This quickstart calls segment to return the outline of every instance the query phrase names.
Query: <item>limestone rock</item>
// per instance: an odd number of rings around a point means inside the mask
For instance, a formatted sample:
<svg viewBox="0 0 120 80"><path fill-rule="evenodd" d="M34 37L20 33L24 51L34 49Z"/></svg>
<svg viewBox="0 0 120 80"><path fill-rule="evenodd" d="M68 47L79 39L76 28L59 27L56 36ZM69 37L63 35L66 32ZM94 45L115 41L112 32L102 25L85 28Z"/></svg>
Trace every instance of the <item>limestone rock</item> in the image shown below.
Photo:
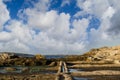
<svg viewBox="0 0 120 80"><path fill-rule="evenodd" d="M10 58L9 54L3 53L4 54L0 54L0 60L10 59L8 58Z"/></svg>
<svg viewBox="0 0 120 80"><path fill-rule="evenodd" d="M98 61L109 60L109 59L113 60L120 60L120 46L115 46L113 47L105 47L94 49L92 49L88 52L83 55L83 56L88 57L86 58L92 61ZM118 63L118 61L117 62L115 61L115 63ZM92 59L89 59L90 58Z"/></svg>

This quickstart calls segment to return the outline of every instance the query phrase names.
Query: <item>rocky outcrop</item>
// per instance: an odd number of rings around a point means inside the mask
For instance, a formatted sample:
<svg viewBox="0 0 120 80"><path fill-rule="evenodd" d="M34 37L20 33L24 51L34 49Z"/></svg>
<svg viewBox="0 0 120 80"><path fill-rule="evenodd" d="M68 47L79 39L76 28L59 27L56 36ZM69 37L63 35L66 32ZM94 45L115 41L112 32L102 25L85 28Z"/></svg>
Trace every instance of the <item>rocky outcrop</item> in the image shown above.
<svg viewBox="0 0 120 80"><path fill-rule="evenodd" d="M0 53L0 60L3 60L10 59L10 55L6 53L2 53L1 55Z"/></svg>
<svg viewBox="0 0 120 80"><path fill-rule="evenodd" d="M21 56L19 56L14 53L7 52L4 52L0 53L0 60L6 60L15 58L19 58Z"/></svg>
<svg viewBox="0 0 120 80"><path fill-rule="evenodd" d="M114 62L112 63L117 63L118 64L120 60L120 46L116 46L112 47L104 47L96 49L93 49L83 55L84 56L88 57L86 59L86 60L91 61L104 61L102 60L107 61L109 61L107 60L112 61Z"/></svg>
<svg viewBox="0 0 120 80"><path fill-rule="evenodd" d="M2 52L1 54L0 52L0 66L35 66L46 65L46 61L48 61L44 58L46 57L40 54L34 56L34 55L29 57L29 54L25 54L15 53L6 52Z"/></svg>

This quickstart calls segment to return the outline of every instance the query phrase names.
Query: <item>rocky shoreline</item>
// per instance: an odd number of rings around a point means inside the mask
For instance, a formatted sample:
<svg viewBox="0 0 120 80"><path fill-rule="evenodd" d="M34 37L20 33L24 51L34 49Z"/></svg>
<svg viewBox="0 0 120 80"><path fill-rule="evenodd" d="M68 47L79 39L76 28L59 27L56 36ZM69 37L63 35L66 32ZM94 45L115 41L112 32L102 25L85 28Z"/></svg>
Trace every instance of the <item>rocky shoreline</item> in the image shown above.
<svg viewBox="0 0 120 80"><path fill-rule="evenodd" d="M70 55L66 56L63 58L58 58L46 59L45 56L39 54L37 55L26 55L26 56L22 54L22 57L20 54L18 55L14 53L9 53L5 52L0 54L0 70L4 71L4 73L1 73L0 71L0 80L57 80L55 79L59 80L66 80L65 77L67 76L71 76L71 78L67 79L68 80L78 80L83 77L87 79L88 78L93 78L90 80L119 80L120 78L120 47L118 46L116 47L105 47L97 49L93 49L86 53L82 55ZM61 73L63 66L60 66L60 63L62 60L64 64L65 64L67 72L64 73L64 72ZM16 73L19 69L20 73ZM58 76L58 71L60 72ZM72 70L73 68L73 71L69 71ZM58 77L58 78L55 77L59 76ZM60 76L60 79L59 78Z"/></svg>

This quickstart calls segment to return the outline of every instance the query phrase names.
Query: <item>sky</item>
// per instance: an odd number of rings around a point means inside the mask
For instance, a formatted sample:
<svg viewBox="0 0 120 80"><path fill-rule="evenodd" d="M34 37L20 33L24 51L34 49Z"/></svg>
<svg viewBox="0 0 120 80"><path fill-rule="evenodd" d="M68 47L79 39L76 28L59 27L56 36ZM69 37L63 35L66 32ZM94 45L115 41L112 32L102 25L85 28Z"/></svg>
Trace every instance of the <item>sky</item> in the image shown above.
<svg viewBox="0 0 120 80"><path fill-rule="evenodd" d="M120 6L120 2L117 0L0 0L0 52L16 52L21 53L38 54L38 53L46 55L47 54L55 54L53 55L62 54L82 54L88 51L93 48L97 48L105 46L111 46L120 45Z"/></svg>

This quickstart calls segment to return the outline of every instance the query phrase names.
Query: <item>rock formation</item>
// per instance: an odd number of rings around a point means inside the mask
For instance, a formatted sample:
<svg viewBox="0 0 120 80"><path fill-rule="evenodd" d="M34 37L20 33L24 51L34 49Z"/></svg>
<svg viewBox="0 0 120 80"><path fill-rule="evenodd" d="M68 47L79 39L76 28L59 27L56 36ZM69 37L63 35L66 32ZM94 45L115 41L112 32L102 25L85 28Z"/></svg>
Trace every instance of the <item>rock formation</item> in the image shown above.
<svg viewBox="0 0 120 80"><path fill-rule="evenodd" d="M88 52L83 55L84 56L88 57L87 58L87 60L94 61L113 61L113 63L117 63L117 65L120 61L120 46L115 46L113 47L104 47L96 49L92 49Z"/></svg>
<svg viewBox="0 0 120 80"><path fill-rule="evenodd" d="M0 53L0 60L3 60L11 58L10 57L10 55L6 53L2 53L1 55Z"/></svg>
<svg viewBox="0 0 120 80"><path fill-rule="evenodd" d="M15 58L19 58L21 56L16 55L15 53L5 52L1 52L0 55L0 60L4 60L2 61L9 59Z"/></svg>

